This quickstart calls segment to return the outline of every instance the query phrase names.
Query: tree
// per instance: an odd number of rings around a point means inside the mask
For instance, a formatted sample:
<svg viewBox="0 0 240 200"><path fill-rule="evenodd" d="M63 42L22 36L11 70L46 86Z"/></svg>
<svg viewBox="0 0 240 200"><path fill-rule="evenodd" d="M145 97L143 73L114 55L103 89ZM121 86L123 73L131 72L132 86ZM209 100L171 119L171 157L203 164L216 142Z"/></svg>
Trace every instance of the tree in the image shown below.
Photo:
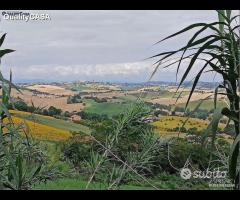
<svg viewBox="0 0 240 200"><path fill-rule="evenodd" d="M14 104L14 105L17 110L24 111L28 111L28 105L23 101L16 101Z"/></svg>
<svg viewBox="0 0 240 200"><path fill-rule="evenodd" d="M59 115L61 114L62 110L60 109L55 108L54 106L50 106L48 109L48 113L50 116Z"/></svg>
<svg viewBox="0 0 240 200"><path fill-rule="evenodd" d="M159 115L167 116L168 114L168 112L160 110L156 110L154 113L155 116L158 117L159 117Z"/></svg>
<svg viewBox="0 0 240 200"><path fill-rule="evenodd" d="M177 91L183 84L197 60L203 63L196 75L185 107L186 109L198 82L203 73L214 72L222 77L223 82L216 87L214 98L214 107L213 120L210 124L208 130L211 130L211 134L213 137L212 143L214 144L214 139L217 132L217 125L223 114L228 117L229 121L234 121L235 139L232 145L229 163L229 174L235 184L235 188L240 189L239 181L240 183L239 150L240 145L239 122L239 117L240 113L239 108L239 101L240 99L238 91L240 91L240 25L239 27L240 19L240 15L231 16L232 12L229 10L218 10L218 16L219 20L211 23L199 23L193 24L169 36L158 42L158 43L174 37L178 35L194 29L199 28L190 39L185 46L176 50L160 53L151 57L152 58L159 58L155 69L151 77L154 75L160 66L168 67L177 64L177 76L183 60L184 61L189 61L187 67L180 80ZM223 109L217 108L217 97L220 93L226 97L230 103L229 107L224 107ZM218 92L219 88L225 91L223 92ZM180 57L174 57L180 54ZM200 39L199 36L203 36Z"/></svg>
<svg viewBox="0 0 240 200"><path fill-rule="evenodd" d="M46 109L44 109L42 113L44 115L49 115L48 110Z"/></svg>
<svg viewBox="0 0 240 200"><path fill-rule="evenodd" d="M67 104L82 103L81 97L80 94L74 94L76 95L71 96L70 95L67 99Z"/></svg>

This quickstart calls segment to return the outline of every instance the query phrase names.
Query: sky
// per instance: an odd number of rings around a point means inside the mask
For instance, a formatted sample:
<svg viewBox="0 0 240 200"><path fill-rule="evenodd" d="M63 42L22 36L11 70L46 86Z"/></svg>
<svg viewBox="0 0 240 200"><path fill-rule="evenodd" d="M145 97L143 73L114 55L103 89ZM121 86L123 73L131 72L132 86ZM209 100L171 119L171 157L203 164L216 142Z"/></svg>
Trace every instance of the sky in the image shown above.
<svg viewBox="0 0 240 200"><path fill-rule="evenodd" d="M2 48L9 48L17 50L13 53L5 56L2 60L0 68L4 75L8 76L10 68L13 73L13 78L14 82L34 81L38 80L47 82L56 81L60 82L65 81L74 81L78 80L120 82L144 82L148 80L154 69L153 64L155 60L144 60L148 57L167 50L174 50L185 44L188 40L192 33L184 34L175 38L156 45L152 45L167 36L193 23L200 22L212 22L217 20L217 15L216 11L208 10L200 10L196 11L186 10L138 10L83 10L69 11L65 10L57 11L21 11L24 12L46 14L50 16L51 20L41 21L16 21L3 19L2 10L0 10L0 34L8 33ZM160 81L175 81L176 73L176 66L171 68L165 69L159 69L153 80ZM205 74L201 80L206 81L221 80L212 74ZM190 75L189 80L193 79L195 70ZM198 62L195 66L196 70L202 63ZM180 71L180 76L184 69L184 66Z"/></svg>

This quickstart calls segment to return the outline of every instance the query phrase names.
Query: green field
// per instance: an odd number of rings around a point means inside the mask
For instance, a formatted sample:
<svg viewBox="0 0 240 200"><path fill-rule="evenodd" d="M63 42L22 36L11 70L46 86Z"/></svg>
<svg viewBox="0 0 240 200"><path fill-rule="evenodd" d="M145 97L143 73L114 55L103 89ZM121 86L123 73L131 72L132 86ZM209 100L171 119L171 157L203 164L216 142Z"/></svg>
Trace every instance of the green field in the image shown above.
<svg viewBox="0 0 240 200"><path fill-rule="evenodd" d="M169 92L165 92L164 90L164 94L162 94L155 92L145 92L141 94L140 92L124 96L122 96L118 97L118 98L123 100L129 102L135 101L137 98L142 97L140 98L144 101L147 101L162 97L163 98L168 98L172 97L174 93Z"/></svg>
<svg viewBox="0 0 240 200"><path fill-rule="evenodd" d="M128 102L130 102L134 101L138 98L135 96L131 95L127 95L125 96L121 96L117 98Z"/></svg>
<svg viewBox="0 0 240 200"><path fill-rule="evenodd" d="M48 126L53 127L60 129L66 130L74 132L82 132L88 134L92 131L87 127L80 124L78 124L68 121L52 118L39 115L29 115L17 113L14 114L14 115L20 118L21 118L37 122L38 123L43 124Z"/></svg>
<svg viewBox="0 0 240 200"><path fill-rule="evenodd" d="M204 100L201 105L200 108L201 109L207 110L209 111L214 108L214 103L213 99L211 100ZM188 107L191 110L195 109L200 102L200 100L196 100L198 101L193 101L189 102ZM221 101L217 101L217 107L222 108L227 106L225 102ZM184 103L180 103L182 104L177 104L178 107L185 107L186 104Z"/></svg>
<svg viewBox="0 0 240 200"><path fill-rule="evenodd" d="M84 90L91 89L90 87L83 85L73 85L66 87L66 89L75 90L76 91L80 91Z"/></svg>
<svg viewBox="0 0 240 200"><path fill-rule="evenodd" d="M127 101L135 101L140 95L142 100L147 101L160 98L172 98L174 95L174 97L178 97L179 93L180 94L179 92L175 94L174 92L170 92L166 90L162 90L164 91L156 92L145 92L141 94L140 92L134 93L135 94L130 94L125 96L117 97L120 99ZM188 94L188 92L184 92L186 91L182 92L181 96L189 95Z"/></svg>
<svg viewBox="0 0 240 200"><path fill-rule="evenodd" d="M106 102L102 103L98 103L91 99L86 99L85 98L84 103L86 103L86 107L84 109L85 112L92 113L101 114L105 114L111 117L112 116L117 115L124 111L127 107L130 104L114 103Z"/></svg>
<svg viewBox="0 0 240 200"><path fill-rule="evenodd" d="M137 85L120 85L120 88L124 91L129 91L136 90L141 88L141 86Z"/></svg>
<svg viewBox="0 0 240 200"><path fill-rule="evenodd" d="M50 181L45 184L44 183L37 185L36 185L34 189L39 190L83 190L85 189L87 184L87 180L82 179L84 178L78 177L80 178L62 178L54 181ZM154 188L148 187L144 187L132 185L124 185L119 187L121 188L119 189L126 190L151 190ZM96 182L90 184L88 189L93 190L107 189L106 186L100 183L96 183Z"/></svg>
<svg viewBox="0 0 240 200"><path fill-rule="evenodd" d="M185 189L189 188L194 189L208 189L208 184L203 182L202 182L198 184L193 184L192 181L187 180L187 182L178 175L173 175L165 173L161 173L160 175L153 179L148 179L149 182L159 189ZM44 183L38 184L40 185L34 185L36 186L32 189L39 190L85 190L86 188L87 183L88 179L85 177L81 177L80 175L74 178L62 178ZM119 189L122 190L155 190L155 188L147 183L131 182L131 183L123 185L121 185ZM90 190L102 190L107 189L106 185L102 184L98 182L91 182L88 188Z"/></svg>
<svg viewBox="0 0 240 200"><path fill-rule="evenodd" d="M146 97L146 98L150 99L161 98L168 98L177 97L181 94L181 96L185 96L189 94L189 92L185 91L182 92L182 93L180 92L171 92L167 90L162 90L156 93L153 93L149 92Z"/></svg>

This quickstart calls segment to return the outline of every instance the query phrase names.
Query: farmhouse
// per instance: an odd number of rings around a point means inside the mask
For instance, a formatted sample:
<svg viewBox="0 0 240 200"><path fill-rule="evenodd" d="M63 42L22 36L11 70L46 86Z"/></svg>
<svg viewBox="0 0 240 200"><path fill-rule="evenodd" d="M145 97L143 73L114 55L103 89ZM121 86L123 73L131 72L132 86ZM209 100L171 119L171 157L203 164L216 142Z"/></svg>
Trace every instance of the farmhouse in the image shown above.
<svg viewBox="0 0 240 200"><path fill-rule="evenodd" d="M81 119L82 118L78 115L73 115L70 117L71 121L80 121Z"/></svg>

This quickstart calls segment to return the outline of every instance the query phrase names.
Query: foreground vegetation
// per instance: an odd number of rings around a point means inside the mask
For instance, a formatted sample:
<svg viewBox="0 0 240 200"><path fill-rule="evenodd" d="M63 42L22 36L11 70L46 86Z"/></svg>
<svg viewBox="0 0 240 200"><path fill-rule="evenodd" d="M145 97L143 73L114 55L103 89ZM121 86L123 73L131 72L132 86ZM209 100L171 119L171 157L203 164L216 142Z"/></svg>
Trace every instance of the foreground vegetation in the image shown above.
<svg viewBox="0 0 240 200"><path fill-rule="evenodd" d="M24 112L16 111L18 112L14 111L14 115L17 117L31 121L37 124L41 124L58 129L64 130L72 132L78 132L80 131L84 133L88 134L92 131L89 128L83 125L72 122L68 120L68 121L60 119L57 119L53 117L47 117L43 115L37 115Z"/></svg>
<svg viewBox="0 0 240 200"><path fill-rule="evenodd" d="M103 98L94 97L82 98L79 94L67 99L69 104L76 103L80 99L86 104L85 111L73 112L83 118L75 123L68 120L72 113L66 112L52 106L45 109L28 106L21 101L12 102L10 96L12 87L18 89L11 80L6 80L1 73L2 85L2 91L0 108L0 188L17 190L40 189L140 189L213 189L209 185L209 177L198 178L190 177L187 181L180 176L182 168L202 171L209 169L229 170L229 177L238 189L239 168L238 170L239 149L238 104L236 103L239 99L237 92L235 67L239 67L239 51L237 43L239 36L231 28L231 12L219 12L224 19L212 24L202 24L193 25L169 37L169 38L198 26L202 28L188 43L185 47L177 51L161 53L155 56L163 56L158 63L180 51L184 52L179 62L185 59L184 54L190 47L196 47L197 51L193 56L188 56L191 60L189 65L181 80L179 87L186 78L192 66L203 51L213 57L212 60L205 60L206 63L196 77L185 108L187 108L196 85L201 74L208 64L215 71L223 75L224 83L217 88L224 88L230 103L230 108L217 108L217 89L214 100L214 110L206 105L207 114L203 115L205 111L198 108L203 101L191 103L197 108L182 111L181 105L172 109L172 106L144 102L140 99L133 99L137 96L123 97L124 103L112 103ZM209 27L218 33L195 41L197 35ZM218 135L226 128L232 129L233 143ZM228 32L220 31L213 25L226 26ZM6 49L0 51L0 56L13 52L13 50ZM142 97L149 100L156 97L154 92L148 97ZM10 110L17 106L27 112ZM222 114L230 120L223 123ZM5 34L0 38L0 47L4 40ZM72 90L83 90L81 86L77 86ZM178 111L184 116L176 116ZM169 92L163 94L167 98ZM201 47L195 46L202 43ZM221 44L215 44L219 40ZM217 52L208 51L213 49ZM213 63L216 58L217 62Z"/></svg>
<svg viewBox="0 0 240 200"><path fill-rule="evenodd" d="M216 87L214 97L214 110L215 108L213 119L211 125L211 131L207 131L207 135L211 134L213 141L217 133L217 125L224 114L234 125L234 132L235 130L234 141L230 152L229 163L229 170L230 176L234 183L236 189L240 189L240 169L239 165L240 155L239 153L240 149L240 134L239 120L240 112L239 108L240 96L239 98L240 82L239 78L240 76L240 36L239 25L240 19L239 15L232 16L232 10L218 10L218 15L219 21L207 24L208 23L199 23L193 24L165 38L159 42L172 38L186 32L191 31L196 28L199 28L188 41L186 45L179 49L158 54L151 58L158 57L157 65L152 75L152 77L163 62L166 68L174 64L177 64L177 76L183 61L190 60L180 80L178 88L179 89L190 73L197 61L202 61L202 64L195 77L193 83L185 108L187 108L194 91L200 78L203 73L214 72L221 76L223 80L223 83L221 83ZM218 95L222 95L228 99L229 103L226 107L219 109L216 103L218 99ZM169 63L169 59L175 59L176 61ZM180 57L176 58L175 56L179 55L180 52ZM209 29L213 33L209 34Z"/></svg>

